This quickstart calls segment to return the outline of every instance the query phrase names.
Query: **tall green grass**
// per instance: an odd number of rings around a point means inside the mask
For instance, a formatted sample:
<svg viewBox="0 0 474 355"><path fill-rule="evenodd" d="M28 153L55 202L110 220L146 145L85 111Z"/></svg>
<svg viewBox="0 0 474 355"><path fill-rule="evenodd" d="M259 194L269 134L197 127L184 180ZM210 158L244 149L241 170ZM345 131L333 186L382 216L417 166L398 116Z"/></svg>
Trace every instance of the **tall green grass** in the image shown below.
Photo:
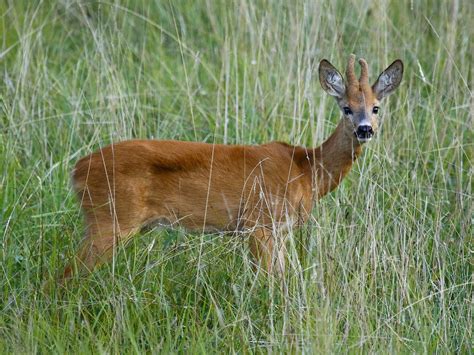
<svg viewBox="0 0 474 355"><path fill-rule="evenodd" d="M0 352L99 352L103 353L158 352L412 352L469 352L473 344L473 101L472 97L474 5L469 1L209 1L82 1L68 0L48 1L0 1L0 98ZM223 143L256 144L276 140L315 147L332 132L340 116L335 104L320 88L315 72L318 61L325 57L341 69L352 52L368 59L373 80L394 58L404 59L406 71L402 86L382 107L382 128L341 186L315 206L311 222L303 229L291 231L286 295L272 279L253 272L242 236L197 235L181 230L143 232L112 261L87 278L74 280L66 291L45 295L40 287L46 279L54 277L74 253L83 232L81 213L70 187L69 174L77 159L111 142L132 138L176 139Z"/></svg>

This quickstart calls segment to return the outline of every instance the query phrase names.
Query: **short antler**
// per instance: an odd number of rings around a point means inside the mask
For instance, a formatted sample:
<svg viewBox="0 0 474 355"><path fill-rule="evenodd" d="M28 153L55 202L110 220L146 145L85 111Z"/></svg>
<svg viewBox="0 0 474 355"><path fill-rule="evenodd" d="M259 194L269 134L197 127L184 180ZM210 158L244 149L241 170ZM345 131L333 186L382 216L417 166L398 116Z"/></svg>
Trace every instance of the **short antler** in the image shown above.
<svg viewBox="0 0 474 355"><path fill-rule="evenodd" d="M359 59L359 63L361 67L361 74L359 80L359 84L362 89L365 89L368 85L369 87L369 80L368 65L365 59L361 58Z"/></svg>
<svg viewBox="0 0 474 355"><path fill-rule="evenodd" d="M348 61L346 72L346 76L348 87L350 88L355 86L356 87L358 86L358 82L354 71L354 65L356 56L353 54L351 54Z"/></svg>

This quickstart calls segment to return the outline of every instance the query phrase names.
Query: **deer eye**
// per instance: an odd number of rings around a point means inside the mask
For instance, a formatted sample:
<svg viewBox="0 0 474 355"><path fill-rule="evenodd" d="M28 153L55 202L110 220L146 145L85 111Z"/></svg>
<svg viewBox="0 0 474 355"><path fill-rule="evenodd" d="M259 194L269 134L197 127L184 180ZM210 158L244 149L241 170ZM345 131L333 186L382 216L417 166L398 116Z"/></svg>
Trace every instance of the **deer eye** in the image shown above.
<svg viewBox="0 0 474 355"><path fill-rule="evenodd" d="M379 110L379 107L378 106L374 106L373 109L373 114L378 114Z"/></svg>
<svg viewBox="0 0 474 355"><path fill-rule="evenodd" d="M343 110L345 115L352 115L353 112L352 111L349 107L344 107Z"/></svg>

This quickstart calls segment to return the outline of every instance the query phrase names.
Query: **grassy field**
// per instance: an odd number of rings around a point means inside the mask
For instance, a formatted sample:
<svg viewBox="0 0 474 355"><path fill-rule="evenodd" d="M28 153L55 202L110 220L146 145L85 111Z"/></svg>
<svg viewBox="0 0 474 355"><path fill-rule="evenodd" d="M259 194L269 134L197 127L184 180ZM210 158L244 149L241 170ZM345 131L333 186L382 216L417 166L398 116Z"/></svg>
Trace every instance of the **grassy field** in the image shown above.
<svg viewBox="0 0 474 355"><path fill-rule="evenodd" d="M0 2L0 101L0 353L69 352L73 353L210 352L434 352L469 352L473 344L473 142L473 64L474 4L470 1L246 1L84 1L66 0L50 1L4 0ZM352 51L368 60L372 79L397 57L405 61L405 76L400 89L382 105L382 128L341 186L315 206L312 220L305 228L291 231L286 296L272 279L252 271L246 245L240 237L190 234L183 230L144 232L119 252L113 262L84 279L75 278L67 290L44 295L41 284L56 275L74 253L83 233L82 217L68 178L77 159L108 143L134 137L228 143L256 144L276 140L305 146L318 146L332 131L341 116L334 101L323 92L316 77L316 64L324 57L341 69Z"/></svg>

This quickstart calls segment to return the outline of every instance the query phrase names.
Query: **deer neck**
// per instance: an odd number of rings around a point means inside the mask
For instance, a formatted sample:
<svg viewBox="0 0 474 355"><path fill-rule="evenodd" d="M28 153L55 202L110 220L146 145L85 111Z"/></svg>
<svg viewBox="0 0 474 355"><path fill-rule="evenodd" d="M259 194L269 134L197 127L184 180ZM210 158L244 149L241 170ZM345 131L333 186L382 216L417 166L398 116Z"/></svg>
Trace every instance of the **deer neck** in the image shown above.
<svg viewBox="0 0 474 355"><path fill-rule="evenodd" d="M311 170L311 174L313 182L313 190L315 200L320 198L337 187L350 170L354 162L361 153L362 149L361 145L354 136L351 129L346 125L350 124L346 119L342 119L333 133L322 145L307 152L307 164L306 168Z"/></svg>

